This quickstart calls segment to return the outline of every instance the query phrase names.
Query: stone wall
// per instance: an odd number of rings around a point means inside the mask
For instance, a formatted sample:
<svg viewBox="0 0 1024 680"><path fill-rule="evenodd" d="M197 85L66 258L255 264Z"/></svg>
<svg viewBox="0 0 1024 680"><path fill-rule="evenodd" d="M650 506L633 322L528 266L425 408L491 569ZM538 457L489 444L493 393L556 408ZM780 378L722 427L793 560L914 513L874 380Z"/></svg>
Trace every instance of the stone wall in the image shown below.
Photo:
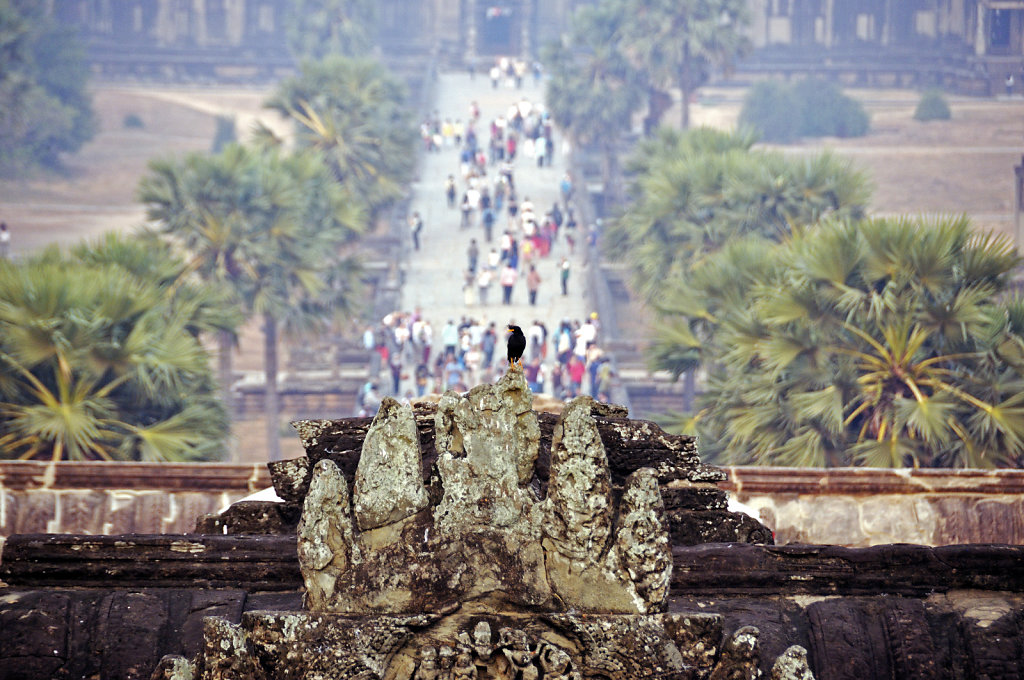
<svg viewBox="0 0 1024 680"><path fill-rule="evenodd" d="M896 543L910 543L935 546L975 543L1024 544L1024 470L831 469L727 467L728 481L720 486L730 491L734 497L755 509L763 522L774 529L776 544L799 543L830 544L859 547Z"/></svg>
<svg viewBox="0 0 1024 680"><path fill-rule="evenodd" d="M758 628L762 678L770 678L770 661L795 642L805 648L815 677L821 680L953 680L1024 677L1024 548L1017 546L963 546L932 548L902 545L855 549L832 546L763 546L744 544L712 544L674 548L669 612L720 615L722 640L747 625ZM18 536L4 545L0 584L0 680L49 680L56 677L148 678L163 654L195 655L203 644L203 616L217 616L236 624L252 610L301 610L302 584L294 536Z"/></svg>
<svg viewBox="0 0 1024 680"><path fill-rule="evenodd" d="M32 533L117 534L191 533L198 516L220 510L255 491L271 486L266 465L144 463L4 461L0 463L0 537Z"/></svg>
<svg viewBox="0 0 1024 680"><path fill-rule="evenodd" d="M763 521L775 530L777 544L802 543L866 546L890 543L916 543L926 545L973 543L1024 544L1024 471L835 469L831 470L782 468L727 467L728 481L721 485L757 511ZM18 533L144 534L192 532L198 515L219 511L235 500L271 485L269 474L263 464L50 463L0 461L0 537Z"/></svg>

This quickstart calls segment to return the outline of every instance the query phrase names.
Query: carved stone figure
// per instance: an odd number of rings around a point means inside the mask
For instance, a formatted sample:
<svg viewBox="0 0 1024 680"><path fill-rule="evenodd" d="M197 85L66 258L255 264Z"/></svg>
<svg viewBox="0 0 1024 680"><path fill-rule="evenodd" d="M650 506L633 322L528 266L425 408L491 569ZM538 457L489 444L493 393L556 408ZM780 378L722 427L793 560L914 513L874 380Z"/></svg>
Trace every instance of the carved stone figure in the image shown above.
<svg viewBox="0 0 1024 680"><path fill-rule="evenodd" d="M418 432L412 408L389 397L385 397L365 437L357 469L353 494L353 511L360 530L364 531L399 521L425 508L429 502L422 476L422 463Z"/></svg>
<svg viewBox="0 0 1024 680"><path fill-rule="evenodd" d="M438 667L438 655L437 648L431 645L423 645L419 650L419 663L413 676L413 680L438 680L440 676L440 671Z"/></svg>
<svg viewBox="0 0 1024 680"><path fill-rule="evenodd" d="M451 676L452 680L476 680L477 676L477 669L471 652L467 649L462 649L456 656Z"/></svg>

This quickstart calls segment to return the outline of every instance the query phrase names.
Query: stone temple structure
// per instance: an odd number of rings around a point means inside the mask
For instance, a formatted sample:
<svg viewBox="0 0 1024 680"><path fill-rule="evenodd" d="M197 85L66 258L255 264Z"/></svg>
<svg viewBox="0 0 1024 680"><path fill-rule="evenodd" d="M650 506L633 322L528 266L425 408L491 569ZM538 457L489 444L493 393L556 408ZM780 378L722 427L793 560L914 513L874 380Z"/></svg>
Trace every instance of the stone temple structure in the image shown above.
<svg viewBox="0 0 1024 680"><path fill-rule="evenodd" d="M542 478L538 473L543 428L520 369L512 369L495 385L480 385L463 396L449 391L434 407L418 410L387 398L363 435L358 457L337 448L351 422L326 421L298 423L309 457L275 466L276 487L291 501L303 500L296 547L305 589L304 611L251 611L237 624L207 618L202 654L194 660L166 656L155 678L355 678L397 680L495 678L514 680L755 677L757 632L753 627L737 631L721 651L722 617L707 613L666 613L673 564L669 523L660 489L662 482L692 497L717 497L713 483L720 473L699 463L689 439L654 432L651 424L628 421L621 410L581 397L567 404L550 428ZM646 452L630 459L655 465L612 473L601 429ZM778 659L779 678L811 678L804 648L794 645ZM429 477L425 480L420 424L433 442ZM231 522L231 514L210 522Z"/></svg>
<svg viewBox="0 0 1024 680"><path fill-rule="evenodd" d="M652 423L629 419L624 409L581 398L566 404L560 414L537 412L520 370L513 369L496 383L412 407L385 400L375 418L296 422L307 456L270 465L276 492L285 502L238 502L223 513L199 518L196 533L177 535L13 535L4 543L0 568L0 680L69 678L211 680L331 679L390 680L574 680L693 679L964 680L1024 677L1024 547L1007 545L839 547L771 544L772 533L754 519L728 512L721 470L700 463L693 438L666 434Z"/></svg>

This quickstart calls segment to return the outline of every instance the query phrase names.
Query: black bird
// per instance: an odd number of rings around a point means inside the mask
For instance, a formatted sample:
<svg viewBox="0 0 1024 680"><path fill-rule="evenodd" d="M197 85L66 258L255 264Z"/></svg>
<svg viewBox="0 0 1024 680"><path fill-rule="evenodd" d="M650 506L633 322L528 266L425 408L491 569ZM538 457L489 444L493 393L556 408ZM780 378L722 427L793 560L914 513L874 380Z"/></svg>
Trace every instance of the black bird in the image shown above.
<svg viewBox="0 0 1024 680"><path fill-rule="evenodd" d="M509 324L507 328L509 335L507 342L507 357L511 367L515 364L518 359L521 366L522 362L522 357L526 347L526 338L520 327L515 325Z"/></svg>

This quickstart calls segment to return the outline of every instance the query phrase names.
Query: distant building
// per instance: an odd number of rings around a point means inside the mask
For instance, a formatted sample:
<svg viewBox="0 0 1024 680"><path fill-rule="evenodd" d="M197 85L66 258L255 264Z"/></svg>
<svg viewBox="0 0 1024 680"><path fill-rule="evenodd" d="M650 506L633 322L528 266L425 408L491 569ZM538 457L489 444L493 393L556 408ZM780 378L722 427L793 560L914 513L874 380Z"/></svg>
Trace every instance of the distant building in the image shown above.
<svg viewBox="0 0 1024 680"><path fill-rule="evenodd" d="M789 75L812 73L832 76L851 84L916 86L934 84L977 94L1001 93L1008 75L1013 74L1019 85L1024 64L1024 1L1014 0L750 0L753 23L750 34L757 50L741 67L741 72Z"/></svg>
<svg viewBox="0 0 1024 680"><path fill-rule="evenodd" d="M285 18L293 9L289 0L47 0L49 11L62 23L80 28L97 76L112 78L122 77L195 80L207 78L223 80L272 78L295 67L285 37ZM377 43L380 56L434 54L447 63L484 63L499 56L533 58L543 44L560 38L577 6L588 3L571 0L377 0Z"/></svg>
<svg viewBox="0 0 1024 680"><path fill-rule="evenodd" d="M753 22L749 33L756 49L739 67L739 76L795 76L814 73L865 85L910 85L935 84L982 94L1001 92L1008 75L1014 74L1018 89L1024 78L1024 0L749 0ZM97 74L106 77L150 77L162 79L267 79L294 68L285 38L284 19L293 6L286 0L46 0L55 18L82 29ZM535 58L543 45L566 34L575 10L595 0L378 0L377 46L381 57L435 55L441 64L485 66L499 56Z"/></svg>

